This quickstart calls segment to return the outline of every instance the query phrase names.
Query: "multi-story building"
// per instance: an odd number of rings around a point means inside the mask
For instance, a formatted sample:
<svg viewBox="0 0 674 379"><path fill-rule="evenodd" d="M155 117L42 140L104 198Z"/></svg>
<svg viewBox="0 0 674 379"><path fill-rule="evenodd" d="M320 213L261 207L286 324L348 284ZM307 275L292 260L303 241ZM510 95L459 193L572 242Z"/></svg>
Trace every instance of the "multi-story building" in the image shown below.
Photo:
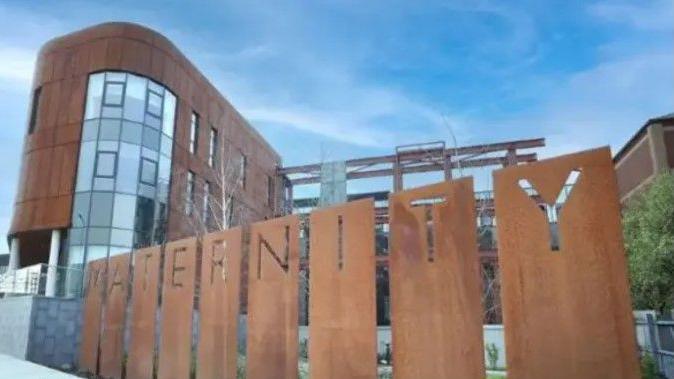
<svg viewBox="0 0 674 379"><path fill-rule="evenodd" d="M281 208L277 197L282 191L275 183L281 158L217 90L169 40L155 31L131 23L104 23L54 39L43 46L38 56L32 89L32 101L25 138L20 177L9 236L10 246L10 269L41 263L78 268L90 260L122 253L134 248L190 236L215 225L254 221L272 217Z"/></svg>
<svg viewBox="0 0 674 379"><path fill-rule="evenodd" d="M674 170L674 112L666 115L648 120L616 154L614 160L621 203L626 204L633 195L639 192L659 174Z"/></svg>

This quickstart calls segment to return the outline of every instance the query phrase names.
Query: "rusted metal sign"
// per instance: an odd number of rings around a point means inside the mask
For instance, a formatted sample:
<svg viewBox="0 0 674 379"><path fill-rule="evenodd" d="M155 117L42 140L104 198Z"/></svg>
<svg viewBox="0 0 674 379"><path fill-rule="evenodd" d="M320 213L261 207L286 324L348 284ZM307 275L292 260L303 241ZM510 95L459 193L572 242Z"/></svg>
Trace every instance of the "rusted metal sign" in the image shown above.
<svg viewBox="0 0 674 379"><path fill-rule="evenodd" d="M108 262L108 271L106 288L104 318L101 338L100 369L100 375L105 378L121 379L124 350L124 332L129 284L129 267L131 255L128 253L111 257Z"/></svg>
<svg viewBox="0 0 674 379"><path fill-rule="evenodd" d="M236 379L237 366L237 332L239 308L239 299L241 259L242 228L235 228L228 230L208 234L203 237L202 252L199 305L200 329L198 345L197 366L197 379Z"/></svg>
<svg viewBox="0 0 674 379"><path fill-rule="evenodd" d="M194 294L197 253L197 238L189 238L168 243L165 247L162 292L160 338L158 370L157 379L188 379L190 374L191 358L192 326L192 318L194 303Z"/></svg>
<svg viewBox="0 0 674 379"><path fill-rule="evenodd" d="M634 329L630 302L615 175L609 148L602 148L519 166L510 167L495 172L495 201L501 274L502 297L508 377L516 379L552 379L639 378ZM572 177L575 171L578 179L572 187L564 187L565 179Z"/></svg>
<svg viewBox="0 0 674 379"><path fill-rule="evenodd" d="M107 258L90 261L87 265L84 292L83 321L79 365L80 370L92 373L97 374L100 339L100 334L102 311L104 303L104 297L106 281Z"/></svg>
<svg viewBox="0 0 674 379"><path fill-rule="evenodd" d="M298 278L299 264L298 245L299 221L298 216L292 215L264 222L256 223L251 226L249 258L247 365L247 379L296 379L298 374Z"/></svg>
<svg viewBox="0 0 674 379"><path fill-rule="evenodd" d="M371 198L315 211L311 213L310 300L309 342L310 372L311 378L336 379L350 378L357 379L373 379L377 377L377 356L375 282L374 207Z"/></svg>
<svg viewBox="0 0 674 379"><path fill-rule="evenodd" d="M157 310L161 256L161 245L137 250L133 252L133 280L130 321L129 326L130 337L127 363L126 368L126 379L145 379L153 377L153 369L155 345L155 330Z"/></svg>
<svg viewBox="0 0 674 379"><path fill-rule="evenodd" d="M392 194L390 200L390 270L392 334L394 373L395 379L442 378L470 379L485 378L483 343L481 289L477 249L475 204L472 179L468 178L426 186Z"/></svg>

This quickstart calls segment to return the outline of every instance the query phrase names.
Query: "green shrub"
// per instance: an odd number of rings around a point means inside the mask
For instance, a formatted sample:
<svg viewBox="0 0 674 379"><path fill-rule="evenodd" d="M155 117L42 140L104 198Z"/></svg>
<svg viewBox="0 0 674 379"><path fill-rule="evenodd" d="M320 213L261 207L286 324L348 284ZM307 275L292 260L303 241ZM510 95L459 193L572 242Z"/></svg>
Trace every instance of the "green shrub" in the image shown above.
<svg viewBox="0 0 674 379"><path fill-rule="evenodd" d="M488 368L493 370L497 369L497 364L499 357L499 351L497 346L493 343L486 343L485 348L487 355L488 364Z"/></svg>
<svg viewBox="0 0 674 379"><path fill-rule="evenodd" d="M650 354L646 353L641 359L641 365L642 379L658 379L665 378L658 372L657 368L656 363L654 359Z"/></svg>

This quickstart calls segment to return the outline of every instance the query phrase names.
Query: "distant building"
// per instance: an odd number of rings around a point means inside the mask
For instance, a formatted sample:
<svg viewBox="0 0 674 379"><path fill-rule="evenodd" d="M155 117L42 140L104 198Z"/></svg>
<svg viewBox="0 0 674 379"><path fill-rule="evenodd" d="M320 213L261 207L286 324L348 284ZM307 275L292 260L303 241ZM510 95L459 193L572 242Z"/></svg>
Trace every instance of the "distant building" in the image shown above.
<svg viewBox="0 0 674 379"><path fill-rule="evenodd" d="M279 205L275 194L283 192L275 186L280 157L216 89L170 41L155 31L131 23L105 23L54 39L43 46L38 56L32 90L32 101L24 144L20 177L9 236L10 244L10 269L39 263L80 268L88 261L195 234L193 219L224 218L222 214L213 215L207 199L223 199L224 187L235 188L227 197L226 220L237 224L237 213L242 214L240 222L256 221L274 216ZM236 179L223 180L223 161L234 168Z"/></svg>
<svg viewBox="0 0 674 379"><path fill-rule="evenodd" d="M614 161L617 177L620 200L622 204L626 204L633 195L637 193L656 176L660 173L674 170L674 112L666 115L648 120L620 150L614 157Z"/></svg>

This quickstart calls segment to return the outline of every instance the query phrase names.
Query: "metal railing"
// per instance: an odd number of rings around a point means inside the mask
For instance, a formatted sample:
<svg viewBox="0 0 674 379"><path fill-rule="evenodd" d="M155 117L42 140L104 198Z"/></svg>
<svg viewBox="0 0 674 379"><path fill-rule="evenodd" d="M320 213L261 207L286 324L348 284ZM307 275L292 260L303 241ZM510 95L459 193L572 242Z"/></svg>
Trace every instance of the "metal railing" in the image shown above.
<svg viewBox="0 0 674 379"><path fill-rule="evenodd" d="M15 270L9 270L5 267L0 267L0 293L5 296L20 295L47 295L47 278L51 271L55 277L55 291L53 295L59 297L69 297L78 295L81 291L83 276L83 271L77 268L58 266L50 266L46 264L39 264L31 266L25 267Z"/></svg>

